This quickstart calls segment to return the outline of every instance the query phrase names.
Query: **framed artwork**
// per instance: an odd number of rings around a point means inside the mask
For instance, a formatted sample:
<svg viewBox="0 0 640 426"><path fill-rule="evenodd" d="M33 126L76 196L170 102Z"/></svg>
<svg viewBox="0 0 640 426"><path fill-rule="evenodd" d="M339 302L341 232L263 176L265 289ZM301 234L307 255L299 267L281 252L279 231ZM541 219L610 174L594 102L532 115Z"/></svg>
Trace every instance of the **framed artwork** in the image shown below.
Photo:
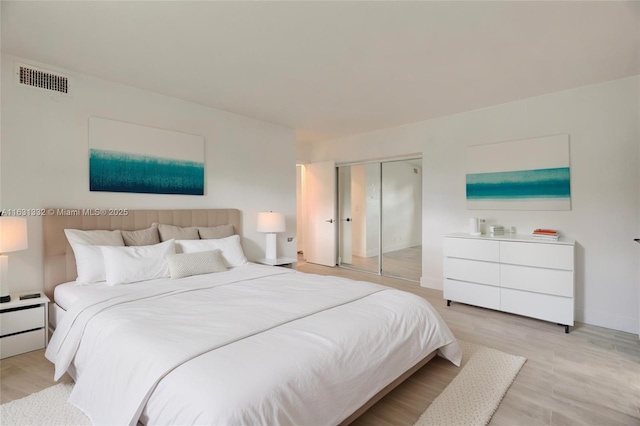
<svg viewBox="0 0 640 426"><path fill-rule="evenodd" d="M94 117L89 117L89 171L90 191L126 192L139 193L199 195L204 195L204 137Z"/></svg>
<svg viewBox="0 0 640 426"><path fill-rule="evenodd" d="M468 209L501 210L571 210L571 201L569 149L569 135L563 134L530 139L467 147L466 156L466 196Z"/></svg>

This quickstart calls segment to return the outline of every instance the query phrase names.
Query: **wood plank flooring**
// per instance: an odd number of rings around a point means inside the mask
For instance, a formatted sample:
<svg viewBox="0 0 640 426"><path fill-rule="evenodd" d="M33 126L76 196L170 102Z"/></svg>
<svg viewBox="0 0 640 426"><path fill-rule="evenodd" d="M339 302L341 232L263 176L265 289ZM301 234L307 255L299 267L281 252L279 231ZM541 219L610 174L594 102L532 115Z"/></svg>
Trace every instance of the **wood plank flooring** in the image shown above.
<svg viewBox="0 0 640 426"><path fill-rule="evenodd" d="M500 426L531 425L640 425L640 341L637 335L579 323L566 335L563 327L551 323L457 303L447 307L441 291L423 288L415 283L339 268L332 268L299 262L298 269L303 272L340 276L379 283L414 293L427 299L437 310L458 338L525 357L527 361L503 400L490 424ZM354 425L412 425L433 400L457 374L457 367L437 357L374 406L356 421Z"/></svg>
<svg viewBox="0 0 640 426"><path fill-rule="evenodd" d="M56 384L53 379L54 375L54 366L44 356L44 349L24 354L7 358L0 360L0 403L3 404L12 400L22 398ZM69 375L65 374L58 383L67 382L74 382Z"/></svg>
<svg viewBox="0 0 640 426"><path fill-rule="evenodd" d="M531 425L640 425L640 341L636 335L578 323L569 334L565 334L563 328L551 323L455 303L447 307L440 291L422 288L415 283L339 268L331 268L299 262L298 267L300 271L325 275L334 275L379 283L417 294L427 299L438 311L458 338L526 357L527 361L490 423L498 426ZM457 374L458 368L437 357L365 413L353 424L382 426L412 425L431 402ZM0 360L0 402L5 403L53 385L53 366L45 359L43 350ZM62 380L71 381L66 375Z"/></svg>

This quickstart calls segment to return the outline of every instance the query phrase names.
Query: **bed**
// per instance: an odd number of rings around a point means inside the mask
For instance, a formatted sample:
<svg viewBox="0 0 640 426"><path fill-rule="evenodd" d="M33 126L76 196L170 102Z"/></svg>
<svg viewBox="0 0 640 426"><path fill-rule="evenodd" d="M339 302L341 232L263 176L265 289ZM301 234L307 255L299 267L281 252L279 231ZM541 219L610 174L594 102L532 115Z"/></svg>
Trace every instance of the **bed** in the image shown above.
<svg viewBox="0 0 640 426"><path fill-rule="evenodd" d="M183 227L232 225L236 233L241 234L241 215L237 209L216 210L162 210L128 211L126 216L51 215L44 218L45 254L45 293L55 301L54 332L46 355L56 366L56 379L67 372L77 381L69 400L98 424L270 424L348 424L409 375L437 354L459 366L461 351L455 339L435 310L422 297L371 283L301 273L294 270L247 263L230 267L222 272L193 275L177 279L161 278L129 284L110 286L102 284L80 287L73 284L77 274L74 254L64 234L64 229L99 230L136 230L158 222Z"/></svg>

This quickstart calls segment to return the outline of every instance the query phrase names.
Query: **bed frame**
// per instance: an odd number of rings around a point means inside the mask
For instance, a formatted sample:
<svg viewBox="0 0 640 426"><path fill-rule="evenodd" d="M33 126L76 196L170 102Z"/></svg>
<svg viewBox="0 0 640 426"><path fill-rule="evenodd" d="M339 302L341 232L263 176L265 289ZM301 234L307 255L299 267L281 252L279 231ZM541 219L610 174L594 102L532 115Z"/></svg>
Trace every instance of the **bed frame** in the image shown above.
<svg viewBox="0 0 640 426"><path fill-rule="evenodd" d="M77 276L75 258L71 247L64 233L64 229L97 230L134 230L148 228L154 223L161 223L185 227L190 226L214 226L232 224L236 233L242 236L241 229L242 220L240 211L236 209L159 210L128 210L127 215L94 215L95 210L71 209L61 209L51 208L47 211L56 211L43 217L44 251L44 282L45 294L53 301L55 287L60 284L75 280ZM375 395L361 407L341 423L341 426L350 424L401 383L427 363L436 355L435 350Z"/></svg>

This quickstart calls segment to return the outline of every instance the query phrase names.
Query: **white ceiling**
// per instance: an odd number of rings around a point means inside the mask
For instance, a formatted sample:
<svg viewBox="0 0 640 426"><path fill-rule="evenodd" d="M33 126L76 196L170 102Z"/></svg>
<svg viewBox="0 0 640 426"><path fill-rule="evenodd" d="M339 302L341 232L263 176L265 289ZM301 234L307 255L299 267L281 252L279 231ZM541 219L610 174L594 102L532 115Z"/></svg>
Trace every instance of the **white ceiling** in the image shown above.
<svg viewBox="0 0 640 426"><path fill-rule="evenodd" d="M376 130L623 77L640 74L640 2L236 2L2 2L2 50L7 53L297 129L298 141L312 142Z"/></svg>

